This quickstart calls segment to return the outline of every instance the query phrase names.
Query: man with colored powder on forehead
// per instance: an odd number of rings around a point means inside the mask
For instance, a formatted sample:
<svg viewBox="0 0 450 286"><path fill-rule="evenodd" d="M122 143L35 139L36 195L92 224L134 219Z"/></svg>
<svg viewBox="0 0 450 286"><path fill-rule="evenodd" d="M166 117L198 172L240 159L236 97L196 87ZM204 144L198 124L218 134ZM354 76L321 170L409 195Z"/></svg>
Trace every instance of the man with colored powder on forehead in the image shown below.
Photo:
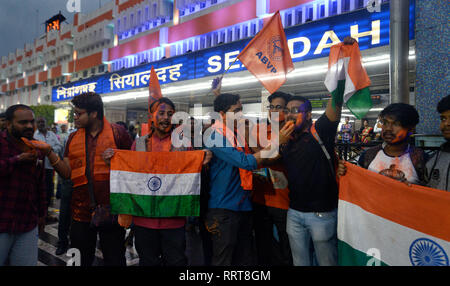
<svg viewBox="0 0 450 286"><path fill-rule="evenodd" d="M416 184L424 184L425 174L425 156L424 151L409 144L409 138L415 127L419 122L419 116L415 108L409 104L401 103L395 103L386 107L380 114L382 131L381 136L383 140L382 144L371 148L362 153L357 164L362 167L400 181ZM344 175L346 171L343 161L340 161L338 171L338 175Z"/></svg>
<svg viewBox="0 0 450 286"><path fill-rule="evenodd" d="M185 231L186 217L172 217L156 218L133 216L126 214L119 214L119 224L126 228L130 227L133 222L136 249L139 254L139 266L187 266L187 258L185 255L186 242ZM175 112L175 106L171 100L164 97L162 97L152 103L149 109L151 113L149 115L152 126L149 134L139 137L131 147L131 151L157 152L162 152L189 151L194 149L187 146L176 147L172 145L173 126L172 121L172 117ZM203 162L204 166L208 163L212 155L210 151L205 150L206 154ZM114 151L108 148L108 160L114 156Z"/></svg>
<svg viewBox="0 0 450 286"><path fill-rule="evenodd" d="M338 188L335 173L335 166L337 162L334 151L336 133L341 116L342 100L334 101L330 98L325 111L313 124L312 115L312 105L307 98L300 96L292 96L288 101L285 112L287 121L286 125L295 125L295 130L291 139L285 144L281 146L281 154L284 165L287 170L289 193L289 206L286 227L294 266L312 266L314 260L321 266L330 266L337 265L337 220ZM356 40L348 36L344 41L344 45L352 45Z"/></svg>
<svg viewBox="0 0 450 286"><path fill-rule="evenodd" d="M338 195L338 189L334 173L334 166L336 162L334 155L335 138L340 117L341 107L338 103L334 108L330 99L325 112L314 124L312 120L312 107L310 102L307 98L300 96L292 96L286 106L286 120L296 126L292 138L286 145L281 147L281 153L284 165L287 170L289 190L289 206L286 225L294 266L311 266L314 261L310 243L312 241L317 263L322 266L329 265L337 265L337 257L336 218Z"/></svg>

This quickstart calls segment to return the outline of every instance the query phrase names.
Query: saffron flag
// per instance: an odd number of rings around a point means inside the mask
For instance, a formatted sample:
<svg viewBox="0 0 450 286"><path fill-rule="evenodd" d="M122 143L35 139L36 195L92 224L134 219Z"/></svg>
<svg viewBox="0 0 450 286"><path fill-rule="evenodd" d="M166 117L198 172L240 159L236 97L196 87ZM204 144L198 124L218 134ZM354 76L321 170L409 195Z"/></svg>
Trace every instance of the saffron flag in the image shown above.
<svg viewBox="0 0 450 286"><path fill-rule="evenodd" d="M294 68L280 16L278 10L269 20L263 28L249 43L237 57L245 66L261 83L271 94L280 88L286 81L286 77L288 73L294 70Z"/></svg>
<svg viewBox="0 0 450 286"><path fill-rule="evenodd" d="M369 88L371 82L364 68L361 63L361 56L358 43L356 42L351 45L346 45L342 43L334 45L330 48L328 68L324 84L331 93L334 104L340 104L345 103L348 109L359 119L363 118L372 106L372 103Z"/></svg>
<svg viewBox="0 0 450 286"><path fill-rule="evenodd" d="M148 110L148 118L149 116L148 125L150 129L152 125L152 117L151 115L153 114L154 110L150 110L150 108L151 104L161 98L162 98L162 94L160 86L158 77L155 71L153 66L152 66L150 74L149 83L149 89Z"/></svg>
<svg viewBox="0 0 450 286"><path fill-rule="evenodd" d="M111 162L110 185L110 194L111 212L115 214L127 214L144 217L167 217L190 216L198 216L200 208L200 195L201 173L204 151L166 152L145 152L121 150L116 150Z"/></svg>
<svg viewBox="0 0 450 286"><path fill-rule="evenodd" d="M395 266L428 265L449 265L450 245L450 214L450 192L414 185L409 186L404 183L354 165L347 163L347 174L340 179L338 214L338 256L340 265L388 265Z"/></svg>

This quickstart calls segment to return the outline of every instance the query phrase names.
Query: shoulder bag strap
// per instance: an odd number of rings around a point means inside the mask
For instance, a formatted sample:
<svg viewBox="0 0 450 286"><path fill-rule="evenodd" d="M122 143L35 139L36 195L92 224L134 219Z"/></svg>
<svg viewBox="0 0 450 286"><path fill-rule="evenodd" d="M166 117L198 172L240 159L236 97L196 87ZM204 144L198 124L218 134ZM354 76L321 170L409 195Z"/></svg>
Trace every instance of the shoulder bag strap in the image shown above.
<svg viewBox="0 0 450 286"><path fill-rule="evenodd" d="M311 133L316 140L319 144L323 151L327 159L329 167L330 167L332 177L335 178L335 169L334 169L330 154L329 153L326 149L325 144L324 146L323 142L318 134L318 133L315 128L315 123L314 123L311 128Z"/></svg>

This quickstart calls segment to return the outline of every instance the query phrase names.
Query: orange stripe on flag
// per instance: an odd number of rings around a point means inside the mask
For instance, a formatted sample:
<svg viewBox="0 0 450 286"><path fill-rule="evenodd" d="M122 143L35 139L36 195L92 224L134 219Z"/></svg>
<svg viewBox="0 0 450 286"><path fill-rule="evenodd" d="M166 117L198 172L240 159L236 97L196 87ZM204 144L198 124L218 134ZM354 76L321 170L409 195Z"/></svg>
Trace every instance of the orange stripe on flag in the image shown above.
<svg viewBox="0 0 450 286"><path fill-rule="evenodd" d="M174 174L197 173L201 173L203 159L204 155L204 151L167 152L145 152L122 150L114 150L115 154L111 161L111 171L123 171L140 173L159 174Z"/></svg>
<svg viewBox="0 0 450 286"><path fill-rule="evenodd" d="M255 36L237 57L245 66L261 83L271 94L279 89L286 81L286 75L294 69L286 38L280 16L279 11L277 11L264 26L262 30Z"/></svg>
<svg viewBox="0 0 450 286"><path fill-rule="evenodd" d="M362 65L361 60L361 56L359 46L357 42L352 45L345 45L341 41L341 43L332 46L330 49L328 68L337 63L339 59L344 58L350 58L347 71L355 87L355 90L359 90L371 85L371 82L368 76L366 71Z"/></svg>
<svg viewBox="0 0 450 286"><path fill-rule="evenodd" d="M359 206L363 209L371 213L401 225L450 242L450 214L449 210L450 204L450 193L439 190L416 185L408 186L403 183L346 162L347 170L347 174L340 179L339 199Z"/></svg>

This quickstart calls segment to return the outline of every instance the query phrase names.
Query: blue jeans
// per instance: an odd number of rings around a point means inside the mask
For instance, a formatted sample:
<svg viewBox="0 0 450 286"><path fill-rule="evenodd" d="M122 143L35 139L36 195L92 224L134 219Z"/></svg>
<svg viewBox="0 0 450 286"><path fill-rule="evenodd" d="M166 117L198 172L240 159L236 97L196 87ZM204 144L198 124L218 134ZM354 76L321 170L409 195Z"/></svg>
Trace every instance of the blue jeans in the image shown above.
<svg viewBox="0 0 450 286"><path fill-rule="evenodd" d="M287 223L286 228L289 240L294 266L309 266L313 265L313 252L310 244L312 241L316 261L319 266L332 266L337 265L337 209L330 212L300 212L289 208L287 216Z"/></svg>
<svg viewBox="0 0 450 286"><path fill-rule="evenodd" d="M9 266L36 266L38 259L38 228L37 226L32 230L26 233L14 234L4 233L0 233L0 266L4 266L9 256Z"/></svg>

